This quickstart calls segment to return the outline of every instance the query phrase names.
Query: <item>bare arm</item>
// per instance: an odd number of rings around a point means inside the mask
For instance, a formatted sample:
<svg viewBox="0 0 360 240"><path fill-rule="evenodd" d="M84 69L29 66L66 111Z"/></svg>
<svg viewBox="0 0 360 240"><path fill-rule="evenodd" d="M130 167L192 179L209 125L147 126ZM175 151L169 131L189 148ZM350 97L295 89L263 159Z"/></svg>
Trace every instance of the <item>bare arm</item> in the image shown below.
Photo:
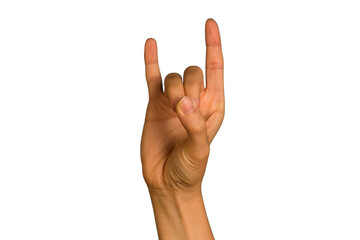
<svg viewBox="0 0 360 240"><path fill-rule="evenodd" d="M152 201L159 238L160 239L192 239L205 240L214 239L210 227L207 217L203 200L200 192L189 193L178 196L161 192L152 191L150 195Z"/></svg>

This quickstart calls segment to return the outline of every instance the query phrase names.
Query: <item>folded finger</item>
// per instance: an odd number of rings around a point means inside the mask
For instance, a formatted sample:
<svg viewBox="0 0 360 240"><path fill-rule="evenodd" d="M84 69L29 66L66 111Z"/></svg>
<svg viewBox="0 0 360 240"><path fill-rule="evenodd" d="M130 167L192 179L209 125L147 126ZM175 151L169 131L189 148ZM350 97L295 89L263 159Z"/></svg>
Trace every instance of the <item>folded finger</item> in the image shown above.
<svg viewBox="0 0 360 240"><path fill-rule="evenodd" d="M200 94L204 89L203 74L202 69L196 66L189 66L184 72L184 85L185 95L194 98L197 102L198 106L200 106Z"/></svg>
<svg viewBox="0 0 360 240"><path fill-rule="evenodd" d="M165 86L164 95L168 97L172 108L175 112L175 106L176 102L184 96L185 96L184 89L181 77L178 73L170 73L165 77L164 84Z"/></svg>

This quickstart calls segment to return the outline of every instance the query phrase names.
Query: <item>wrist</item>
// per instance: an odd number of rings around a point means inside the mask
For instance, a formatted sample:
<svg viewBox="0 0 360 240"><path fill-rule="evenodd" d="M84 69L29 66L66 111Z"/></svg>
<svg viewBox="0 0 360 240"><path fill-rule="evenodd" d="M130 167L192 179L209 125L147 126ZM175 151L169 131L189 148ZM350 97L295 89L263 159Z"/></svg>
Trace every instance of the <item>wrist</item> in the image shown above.
<svg viewBox="0 0 360 240"><path fill-rule="evenodd" d="M154 211L157 228L160 240L163 239L190 239L188 240L195 239L199 240L206 239L214 239L208 221L200 188L197 188L185 191L170 191L159 189L149 189L150 195Z"/></svg>
<svg viewBox="0 0 360 240"><path fill-rule="evenodd" d="M201 184L200 184L193 187L184 189L161 188L157 188L149 187L148 185L148 188L150 196L152 196L156 198L173 199L181 199L185 200L185 199L197 197L202 195L201 190Z"/></svg>

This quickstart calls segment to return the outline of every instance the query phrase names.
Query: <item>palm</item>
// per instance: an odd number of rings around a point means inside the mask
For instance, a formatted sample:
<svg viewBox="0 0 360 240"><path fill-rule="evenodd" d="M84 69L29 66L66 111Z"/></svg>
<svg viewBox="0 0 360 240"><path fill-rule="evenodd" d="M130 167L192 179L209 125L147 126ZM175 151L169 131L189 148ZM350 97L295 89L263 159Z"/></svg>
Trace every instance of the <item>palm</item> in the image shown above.
<svg viewBox="0 0 360 240"><path fill-rule="evenodd" d="M147 64L147 77L150 97L147 109L141 144L141 155L144 177L149 187L156 188L168 188L169 182L172 186L175 181L182 181L181 184L191 186L200 183L205 170L206 164L199 168L193 169L189 169L191 159L184 153L184 150L188 136L186 130L179 119L177 114L172 107L170 97L163 93L161 85L159 90L159 79L161 84L160 74L157 63L157 54L156 41L154 45L145 47L145 61ZM207 22L206 28L207 50L207 67L206 71L207 83L207 88L200 91L200 104L199 109L206 121L206 132L210 144L221 124L224 114L224 100L222 80L222 55L216 56L214 51L221 54L220 36L216 25ZM218 79L213 79L214 83L207 81L213 77ZM157 94L151 89L157 87ZM207 158L207 152L203 158ZM210 41L215 39L215 43ZM218 49L213 48L216 45Z"/></svg>

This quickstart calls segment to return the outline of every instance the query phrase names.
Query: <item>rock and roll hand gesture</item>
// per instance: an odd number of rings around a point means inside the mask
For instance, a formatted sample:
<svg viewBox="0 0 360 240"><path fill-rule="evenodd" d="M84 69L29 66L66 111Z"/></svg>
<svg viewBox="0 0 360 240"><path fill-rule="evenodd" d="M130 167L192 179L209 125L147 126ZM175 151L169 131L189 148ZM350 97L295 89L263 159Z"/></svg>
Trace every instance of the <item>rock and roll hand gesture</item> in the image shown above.
<svg viewBox="0 0 360 240"><path fill-rule="evenodd" d="M147 39L144 52L146 79L148 87L149 99L141 143L141 156L144 178L150 191L155 190L181 194L190 191L198 191L201 187L201 182L205 171L211 143L220 127L224 117L224 63L219 30L216 22L212 19L207 19L205 26L206 54L206 67L205 72L206 88L204 88L203 70L196 66L191 66L185 69L183 76L177 73L170 73L165 78L163 87L158 61L157 44L154 38Z"/></svg>

